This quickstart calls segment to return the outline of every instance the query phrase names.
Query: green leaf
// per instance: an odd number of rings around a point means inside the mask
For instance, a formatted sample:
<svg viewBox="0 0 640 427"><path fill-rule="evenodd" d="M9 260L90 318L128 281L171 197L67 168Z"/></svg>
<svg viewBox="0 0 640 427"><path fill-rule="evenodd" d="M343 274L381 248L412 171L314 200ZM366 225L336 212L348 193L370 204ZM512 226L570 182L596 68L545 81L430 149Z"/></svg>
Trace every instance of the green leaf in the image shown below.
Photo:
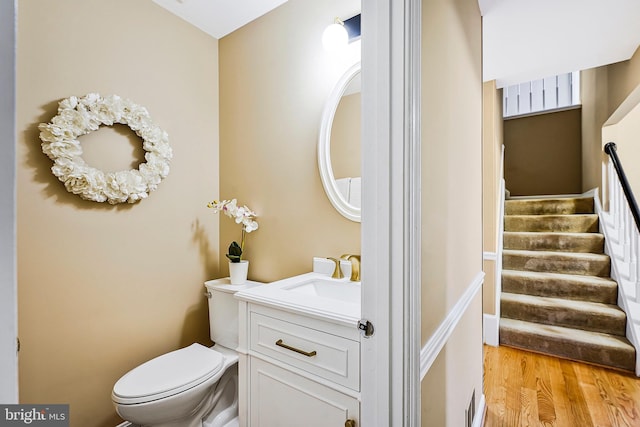
<svg viewBox="0 0 640 427"><path fill-rule="evenodd" d="M228 251L229 253L225 256L233 263L239 263L241 259L242 251L242 250L240 246L237 242L233 241L230 245Z"/></svg>

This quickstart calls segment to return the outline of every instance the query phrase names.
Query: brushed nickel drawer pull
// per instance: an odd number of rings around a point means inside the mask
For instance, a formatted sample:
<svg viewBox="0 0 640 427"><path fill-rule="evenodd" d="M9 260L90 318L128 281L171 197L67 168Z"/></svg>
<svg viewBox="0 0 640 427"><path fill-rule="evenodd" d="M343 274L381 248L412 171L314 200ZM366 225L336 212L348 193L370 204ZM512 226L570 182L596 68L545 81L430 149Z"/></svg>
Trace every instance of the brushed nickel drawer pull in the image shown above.
<svg viewBox="0 0 640 427"><path fill-rule="evenodd" d="M307 352L288 345L284 343L282 339L279 339L275 344L288 350L301 354L305 356L310 357L316 356L317 352L315 350L310 352Z"/></svg>

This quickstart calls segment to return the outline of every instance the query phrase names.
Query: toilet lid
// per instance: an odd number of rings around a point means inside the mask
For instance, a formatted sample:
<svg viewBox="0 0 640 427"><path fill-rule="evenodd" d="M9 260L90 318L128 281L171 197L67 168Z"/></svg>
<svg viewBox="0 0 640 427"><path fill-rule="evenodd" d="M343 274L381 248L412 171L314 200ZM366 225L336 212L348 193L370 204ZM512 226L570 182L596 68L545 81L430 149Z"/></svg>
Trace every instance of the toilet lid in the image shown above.
<svg viewBox="0 0 640 427"><path fill-rule="evenodd" d="M210 378L220 371L223 365L223 356L216 351L196 343L190 346L157 357L131 370L118 380L114 386L112 396L117 403L126 403L130 404L150 401L173 395L198 385Z"/></svg>

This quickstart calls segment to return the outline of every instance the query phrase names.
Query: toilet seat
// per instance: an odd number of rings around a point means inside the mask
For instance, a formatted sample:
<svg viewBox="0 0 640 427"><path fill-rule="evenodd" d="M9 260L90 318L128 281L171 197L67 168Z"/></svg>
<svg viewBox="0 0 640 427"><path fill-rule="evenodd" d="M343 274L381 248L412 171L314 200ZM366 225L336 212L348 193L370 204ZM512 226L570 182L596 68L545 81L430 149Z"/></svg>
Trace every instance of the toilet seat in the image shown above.
<svg viewBox="0 0 640 427"><path fill-rule="evenodd" d="M190 346L159 356L133 369L115 383L112 394L113 401L120 404L138 404L160 399L177 394L200 384L219 373L224 364L224 356L217 351L195 343Z"/></svg>

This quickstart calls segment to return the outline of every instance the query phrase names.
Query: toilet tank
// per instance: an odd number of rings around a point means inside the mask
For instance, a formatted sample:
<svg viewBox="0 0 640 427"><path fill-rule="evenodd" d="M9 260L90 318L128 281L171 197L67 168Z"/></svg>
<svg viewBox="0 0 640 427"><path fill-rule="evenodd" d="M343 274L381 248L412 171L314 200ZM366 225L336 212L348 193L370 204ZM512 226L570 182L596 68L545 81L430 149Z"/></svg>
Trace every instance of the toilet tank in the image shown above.
<svg viewBox="0 0 640 427"><path fill-rule="evenodd" d="M206 292L208 299L210 338L218 345L234 350L238 347L238 307L239 301L234 298L234 294L239 291L258 285L258 283L248 281L243 285L230 285L229 279L219 279L205 282Z"/></svg>

